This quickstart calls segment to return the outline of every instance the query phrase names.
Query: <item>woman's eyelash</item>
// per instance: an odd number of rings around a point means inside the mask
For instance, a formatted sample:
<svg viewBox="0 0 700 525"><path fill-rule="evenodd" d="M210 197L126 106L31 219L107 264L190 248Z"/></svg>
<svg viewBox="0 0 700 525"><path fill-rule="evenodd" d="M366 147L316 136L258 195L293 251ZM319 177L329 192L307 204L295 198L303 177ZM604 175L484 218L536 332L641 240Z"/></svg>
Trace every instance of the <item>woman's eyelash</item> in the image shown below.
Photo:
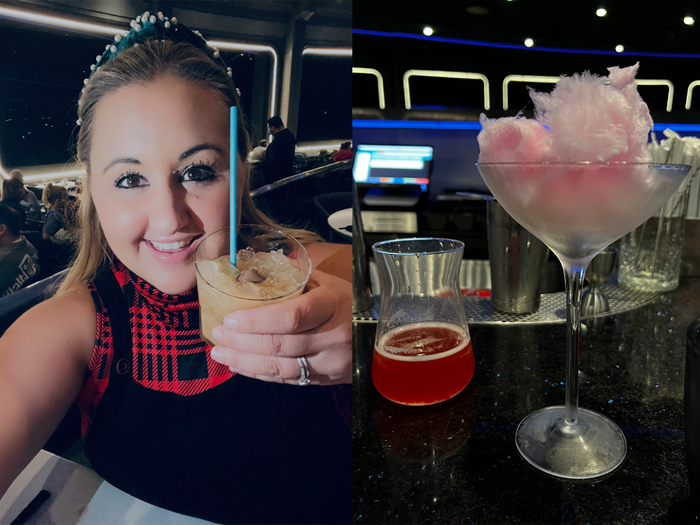
<svg viewBox="0 0 700 525"><path fill-rule="evenodd" d="M206 182L214 179L217 175L217 173L212 165L207 161L203 161L196 163L194 163L182 170L180 174L180 178L183 179L190 176L190 180L183 180L183 182Z"/></svg>
<svg viewBox="0 0 700 525"><path fill-rule="evenodd" d="M136 172L127 172L119 177L115 182L115 187L126 189L132 189L140 186L139 182L143 180L143 174ZM128 183L125 186L124 183ZM135 182L138 184L133 184Z"/></svg>
<svg viewBox="0 0 700 525"><path fill-rule="evenodd" d="M183 169L179 174L180 182L199 182L203 183L211 181L218 175L214 167L207 161L202 161L192 164ZM125 189L134 189L142 186L145 179L142 173L134 171L130 171L120 176L115 182L115 187Z"/></svg>

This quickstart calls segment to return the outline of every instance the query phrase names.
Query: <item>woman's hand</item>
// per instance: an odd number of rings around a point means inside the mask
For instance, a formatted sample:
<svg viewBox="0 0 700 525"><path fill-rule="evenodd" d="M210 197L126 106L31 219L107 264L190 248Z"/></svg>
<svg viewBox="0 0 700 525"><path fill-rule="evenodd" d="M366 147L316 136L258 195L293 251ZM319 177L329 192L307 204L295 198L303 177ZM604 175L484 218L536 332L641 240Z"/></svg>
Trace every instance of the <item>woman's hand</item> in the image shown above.
<svg viewBox="0 0 700 525"><path fill-rule="evenodd" d="M224 324L213 329L212 336L222 343L212 349L212 359L228 366L233 371L249 377L267 381L297 384L301 373L296 357L304 356L308 363L310 384L323 385L352 382L352 335L351 328L352 306L352 291L350 282L315 269L310 276L305 293L298 297L287 301L257 308L233 312L224 318Z"/></svg>

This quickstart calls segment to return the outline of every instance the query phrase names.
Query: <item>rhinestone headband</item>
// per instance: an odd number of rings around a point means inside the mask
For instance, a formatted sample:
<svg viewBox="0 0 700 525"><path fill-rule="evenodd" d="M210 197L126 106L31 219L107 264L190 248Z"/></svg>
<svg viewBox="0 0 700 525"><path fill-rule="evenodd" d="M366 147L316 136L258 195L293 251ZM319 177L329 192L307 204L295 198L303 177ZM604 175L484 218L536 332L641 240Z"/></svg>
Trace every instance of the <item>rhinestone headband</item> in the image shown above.
<svg viewBox="0 0 700 525"><path fill-rule="evenodd" d="M193 30L178 22L175 17L169 18L158 12L156 16L147 11L130 22L131 30L115 35L112 43L106 45L104 54L96 56L96 63L90 66L91 73L83 82L87 86L91 77L97 69L115 58L125 50L150 40L167 40L188 43L202 50L215 62L221 65L227 72L229 77L232 77L232 69L226 65L217 48L208 44L199 31ZM82 124L79 118L76 125ZM240 97L240 92L236 87L236 90Z"/></svg>

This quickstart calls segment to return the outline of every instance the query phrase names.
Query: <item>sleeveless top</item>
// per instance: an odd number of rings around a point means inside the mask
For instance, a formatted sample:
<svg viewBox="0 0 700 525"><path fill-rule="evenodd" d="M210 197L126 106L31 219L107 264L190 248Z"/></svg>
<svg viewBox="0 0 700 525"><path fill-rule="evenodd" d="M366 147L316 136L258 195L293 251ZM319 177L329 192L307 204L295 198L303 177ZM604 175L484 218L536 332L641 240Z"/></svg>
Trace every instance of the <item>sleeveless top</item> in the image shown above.
<svg viewBox="0 0 700 525"><path fill-rule="evenodd" d="M199 320L196 290L178 296L163 294L118 263L111 269L105 269L89 284L97 312L97 332L94 352L77 403L81 411L85 452L94 470L112 485L140 499L174 511L220 523L351 523L351 440L349 422L351 386L300 386L264 382L231 373L228 368L210 359L210 348L199 336Z"/></svg>

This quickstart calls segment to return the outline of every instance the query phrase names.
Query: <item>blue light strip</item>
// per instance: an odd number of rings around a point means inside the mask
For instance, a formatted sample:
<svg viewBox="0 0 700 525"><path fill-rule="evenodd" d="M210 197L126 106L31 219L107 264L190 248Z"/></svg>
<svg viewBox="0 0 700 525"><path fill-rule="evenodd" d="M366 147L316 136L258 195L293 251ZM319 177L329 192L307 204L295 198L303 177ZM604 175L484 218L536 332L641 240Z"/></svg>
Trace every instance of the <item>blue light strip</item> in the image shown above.
<svg viewBox="0 0 700 525"><path fill-rule="evenodd" d="M481 126L479 122L454 121L410 121L388 120L353 120L352 124L353 128L405 129L427 129L450 130L480 130ZM678 132L700 132L700 124L655 123L653 131L662 131L668 128Z"/></svg>
<svg viewBox="0 0 700 525"><path fill-rule="evenodd" d="M480 130L481 126L479 122L451 121L409 121L387 120L353 120L353 128L360 128L409 129L442 129L463 130L467 129Z"/></svg>
<svg viewBox="0 0 700 525"><path fill-rule="evenodd" d="M464 39L442 37L428 36L406 33L376 31L357 29L353 29L352 33L357 34L395 38L404 38L436 42L449 43L464 45L499 48L537 51L579 54L616 55L679 58L700 58L700 54L672 53L661 53L626 51L619 53L613 50L590 50L547 47L540 47L536 46L528 48L523 44L511 44L495 43Z"/></svg>
<svg viewBox="0 0 700 525"><path fill-rule="evenodd" d="M700 124L673 124L671 123L667 124L659 123L655 123L654 126L654 131L662 131L668 128L675 131L680 132L686 131L693 132L700 131Z"/></svg>

